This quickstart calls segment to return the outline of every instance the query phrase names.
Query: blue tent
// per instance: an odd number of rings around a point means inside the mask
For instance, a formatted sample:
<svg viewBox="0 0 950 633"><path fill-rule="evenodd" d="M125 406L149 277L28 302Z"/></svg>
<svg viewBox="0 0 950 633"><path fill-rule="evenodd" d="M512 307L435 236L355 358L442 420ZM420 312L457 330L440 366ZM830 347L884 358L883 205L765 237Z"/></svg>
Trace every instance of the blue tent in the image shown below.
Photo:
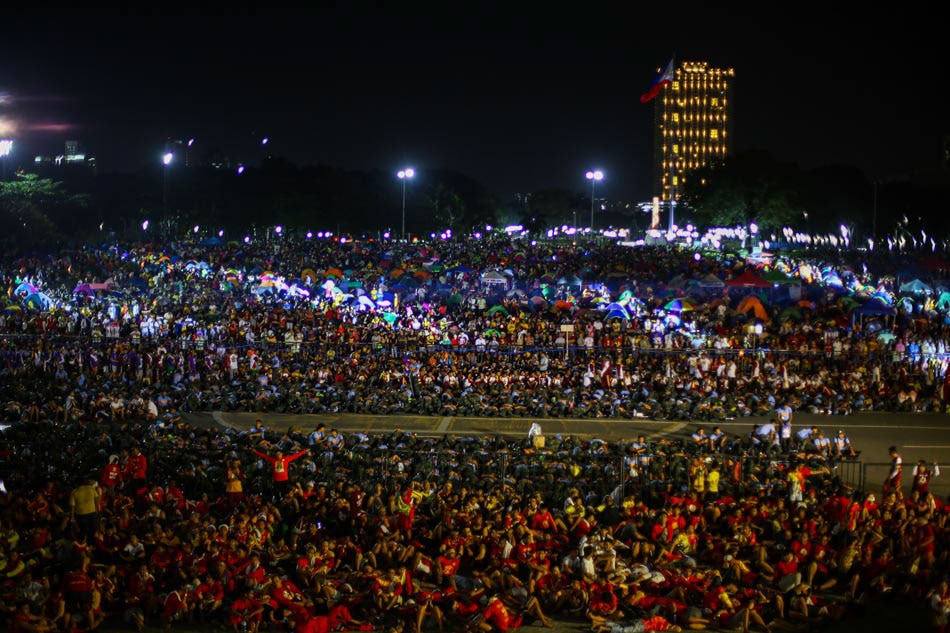
<svg viewBox="0 0 950 633"><path fill-rule="evenodd" d="M53 305L53 301L49 296L42 292L35 292L26 297L25 303L28 308L44 311L49 310Z"/></svg>

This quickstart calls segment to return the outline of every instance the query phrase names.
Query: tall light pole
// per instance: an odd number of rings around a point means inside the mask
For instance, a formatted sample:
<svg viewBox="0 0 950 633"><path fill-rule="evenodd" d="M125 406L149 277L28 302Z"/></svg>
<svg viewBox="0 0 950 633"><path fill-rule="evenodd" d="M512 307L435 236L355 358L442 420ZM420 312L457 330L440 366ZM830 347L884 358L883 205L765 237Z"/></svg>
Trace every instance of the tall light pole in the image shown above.
<svg viewBox="0 0 950 633"><path fill-rule="evenodd" d="M397 176L402 182L402 211L401 234L401 238L404 242L406 236L405 229L406 194L406 189L407 181L415 176L414 168L408 167L397 172Z"/></svg>
<svg viewBox="0 0 950 633"><path fill-rule="evenodd" d="M595 198L595 186L597 182L603 180L604 176L603 172L599 170L595 170L586 172L586 178L591 181L591 208L589 230L590 234L593 235L594 214Z"/></svg>
<svg viewBox="0 0 950 633"><path fill-rule="evenodd" d="M0 162L2 162L2 177L0 177L0 181L5 181L6 177L6 168L7 156L12 152L13 144L13 140L7 139L2 139L0 142Z"/></svg>
<svg viewBox="0 0 950 633"><path fill-rule="evenodd" d="M167 152L162 156L163 170L163 182L162 205L162 210L163 222L167 222L167 179L168 169L174 158L174 154L171 152Z"/></svg>

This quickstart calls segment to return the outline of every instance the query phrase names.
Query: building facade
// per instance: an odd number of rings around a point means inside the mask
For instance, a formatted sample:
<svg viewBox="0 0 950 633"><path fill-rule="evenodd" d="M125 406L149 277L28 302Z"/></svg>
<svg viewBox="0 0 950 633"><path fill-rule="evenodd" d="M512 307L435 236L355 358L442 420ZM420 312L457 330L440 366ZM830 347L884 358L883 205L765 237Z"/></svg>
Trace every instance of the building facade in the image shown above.
<svg viewBox="0 0 950 633"><path fill-rule="evenodd" d="M735 73L732 68L712 68L707 62L683 61L675 68L672 82L666 86L655 100L654 147L654 194L665 204L680 199L680 190L691 171L721 160L732 152L732 96Z"/></svg>

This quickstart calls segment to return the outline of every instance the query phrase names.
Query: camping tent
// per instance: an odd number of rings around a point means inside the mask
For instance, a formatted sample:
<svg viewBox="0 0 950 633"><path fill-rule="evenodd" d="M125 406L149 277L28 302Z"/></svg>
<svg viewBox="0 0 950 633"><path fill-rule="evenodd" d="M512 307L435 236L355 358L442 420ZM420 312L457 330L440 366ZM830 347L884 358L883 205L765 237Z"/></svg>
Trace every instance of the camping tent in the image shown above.
<svg viewBox="0 0 950 633"><path fill-rule="evenodd" d="M756 320L766 321L770 318L760 299L752 295L749 295L741 300L736 309L736 313L746 314L750 311L754 313Z"/></svg>

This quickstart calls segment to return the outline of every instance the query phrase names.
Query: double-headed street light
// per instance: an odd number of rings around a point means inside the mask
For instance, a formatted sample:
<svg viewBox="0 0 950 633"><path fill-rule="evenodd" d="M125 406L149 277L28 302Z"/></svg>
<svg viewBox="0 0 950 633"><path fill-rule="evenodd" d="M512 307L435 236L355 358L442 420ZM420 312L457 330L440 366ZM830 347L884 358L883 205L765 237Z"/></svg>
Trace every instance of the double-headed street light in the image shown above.
<svg viewBox="0 0 950 633"><path fill-rule="evenodd" d="M589 229L590 234L593 235L594 214L595 196L595 186L597 182L603 180L604 176L603 172L599 170L595 170L586 172L586 178L591 181L591 209Z"/></svg>
<svg viewBox="0 0 950 633"><path fill-rule="evenodd" d="M415 173L414 168L408 167L397 172L397 176L402 182L402 212L401 235L401 239L405 240L406 235L405 230L406 192L406 188L407 180L414 178Z"/></svg>

